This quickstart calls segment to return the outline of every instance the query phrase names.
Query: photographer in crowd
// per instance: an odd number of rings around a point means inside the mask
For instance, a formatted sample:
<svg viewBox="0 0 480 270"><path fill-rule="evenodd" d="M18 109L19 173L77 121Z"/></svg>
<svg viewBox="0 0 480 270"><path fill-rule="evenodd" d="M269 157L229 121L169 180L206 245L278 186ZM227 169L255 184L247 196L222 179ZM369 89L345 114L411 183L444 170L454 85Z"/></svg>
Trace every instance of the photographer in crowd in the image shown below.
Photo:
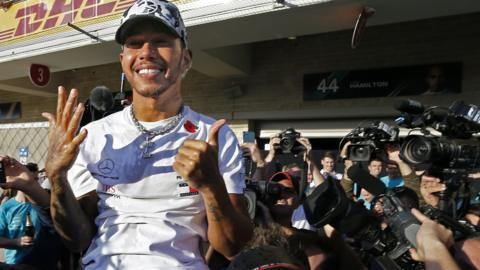
<svg viewBox="0 0 480 270"><path fill-rule="evenodd" d="M399 150L397 146L391 145L386 145L385 149L382 150L387 154L388 160L383 161L377 157L371 159L367 167L370 174L380 180L389 188L406 186L414 190L419 196L421 195L420 186L420 177L416 175L413 169L399 157ZM347 143L342 147L341 155L345 163L345 172L341 180L342 186L349 197L353 198L357 198L360 194L357 195L357 189L355 183L348 177L347 172L350 166L356 163L348 159L347 148L352 144ZM386 169L387 175L380 177L384 162L386 165ZM372 195L366 190L362 193L368 197Z"/></svg>
<svg viewBox="0 0 480 270"><path fill-rule="evenodd" d="M307 171L306 170L307 181L310 186L313 187L324 181L324 177L313 159L313 151L310 141L306 138L300 135L290 138L285 138L285 131L271 137L269 141L269 150L267 155L264 160L256 143L245 143L241 145L245 155L252 161L255 169L253 174L250 180L257 181L268 179L274 174L280 171L289 172L292 176L301 179L303 172L305 166ZM302 157L302 161L304 164L293 163L282 165L278 163L277 159L279 155L287 155L291 157L298 155ZM286 140L284 139L292 140L290 148L286 154L282 149L282 140ZM306 190L307 194L310 187L307 185ZM294 148L295 153L289 152Z"/></svg>
<svg viewBox="0 0 480 270"><path fill-rule="evenodd" d="M30 164L28 168L13 158L6 156L0 156L0 161L3 165L7 183L1 184L1 187L16 190L16 195L0 206L0 246L5 248L5 255L6 263L33 267L33 269L44 270L49 270L60 269L58 263L60 256L61 242L53 227L50 216L49 206L50 202L50 194L39 185L35 171L30 171L29 168L36 168Z"/></svg>
<svg viewBox="0 0 480 270"><path fill-rule="evenodd" d="M358 185L354 182L353 187L354 200L358 201L361 200L363 201L364 205L367 209L371 209L371 203L374 197L374 195L369 192L364 188L361 188L359 193L357 189ZM370 161L367 168L368 168L369 174L377 178L379 178L383 168L383 163L384 162L379 159L375 158L371 160ZM347 177L345 171L345 179L349 178Z"/></svg>
<svg viewBox="0 0 480 270"><path fill-rule="evenodd" d="M341 235L330 226L325 226L318 234L316 229L306 230L299 230L292 226L292 215L301 205L301 196L299 192L299 183L286 172L278 172L271 177L268 182L272 185L276 185L279 189L281 193L274 195L269 195L262 201L257 202L259 209L257 212L256 221L257 225L254 231L254 236L251 241L247 244L247 248L254 248L267 245L279 246L283 248L296 258L298 262L308 269L363 269L363 265L355 254L342 239Z"/></svg>

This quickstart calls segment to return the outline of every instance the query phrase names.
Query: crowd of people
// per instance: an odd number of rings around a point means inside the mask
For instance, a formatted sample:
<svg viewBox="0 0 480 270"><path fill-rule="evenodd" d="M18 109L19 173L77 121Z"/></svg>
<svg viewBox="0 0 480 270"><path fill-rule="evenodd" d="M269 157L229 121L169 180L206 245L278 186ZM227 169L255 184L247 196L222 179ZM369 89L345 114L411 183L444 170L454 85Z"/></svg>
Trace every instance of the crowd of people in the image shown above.
<svg viewBox="0 0 480 270"><path fill-rule="evenodd" d="M5 264L2 269L308 269L363 269L376 267L360 251L354 240L330 223L319 227L309 222L302 203L328 183L338 186L347 198L383 220L381 226L384 231L391 225L385 215L382 203L365 187L360 186L348 177L347 170L356 164L347 156L348 142L344 145L337 156L332 152L325 152L320 160L315 159L312 146L308 139L301 136L295 139L302 149L296 156L297 162L281 164L279 158L280 135L270 138L270 149L265 156L256 143L239 144L234 134L223 119L217 121L196 112L183 103L181 92L182 81L192 64L192 55L188 45L187 33L179 11L174 4L163 0L139 1L125 11L115 37L121 46L120 61L124 73L132 88L133 100L122 110L79 128L85 107L78 100L78 90L72 89L69 94L63 87L59 87L56 113L43 113L49 122L49 144L45 170L41 172L32 164L25 166L9 156L0 157L5 170L6 182L0 186L8 191L0 207L0 247L5 248ZM455 242L454 233L447 226L429 218L416 209L423 205L439 206L437 193L446 189L441 179L417 172L401 159L398 147L388 146L386 159L372 158L366 166L370 174L395 191L404 208L419 221L415 248L411 248L408 255L414 261L423 261L425 269L480 269L480 238L470 238ZM243 194L248 188L247 183L273 188L256 197L253 216ZM479 226L478 204L474 204L463 218L473 226ZM245 159L252 163L252 170L247 174L244 168ZM334 171L337 162L343 163L345 172ZM34 226L34 234L27 233Z"/></svg>

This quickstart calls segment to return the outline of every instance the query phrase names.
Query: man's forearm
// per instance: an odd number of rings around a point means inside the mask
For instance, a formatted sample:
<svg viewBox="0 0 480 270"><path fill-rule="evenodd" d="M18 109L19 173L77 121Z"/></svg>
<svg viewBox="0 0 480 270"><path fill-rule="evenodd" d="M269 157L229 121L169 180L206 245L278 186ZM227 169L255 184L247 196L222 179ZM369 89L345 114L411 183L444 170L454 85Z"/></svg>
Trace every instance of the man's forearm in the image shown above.
<svg viewBox="0 0 480 270"><path fill-rule="evenodd" d="M404 185L409 188L413 189L418 196L420 200L421 204L423 204L423 198L420 190L421 178L422 177L417 176L415 172L411 170L411 173L408 175L402 175L404 180Z"/></svg>
<svg viewBox="0 0 480 270"><path fill-rule="evenodd" d="M253 226L251 221L247 215L237 210L232 203L231 200L240 200L237 203L244 203L240 201L242 199L241 195L229 195L234 198L230 198L224 186L220 187L216 187L215 190L209 190L202 193L206 209L208 224L208 238L212 246L219 252L227 258L231 258L241 250L247 241L249 241L253 233Z"/></svg>
<svg viewBox="0 0 480 270"><path fill-rule="evenodd" d="M52 179L51 206L51 210L52 218L55 228L60 236L72 251L79 252L87 248L95 232L93 221L87 215L87 214L75 197L71 189L65 176Z"/></svg>
<svg viewBox="0 0 480 270"><path fill-rule="evenodd" d="M354 184L352 180L348 178L347 174L345 172L340 182L341 185L345 192L346 196L350 199L351 199L354 197L353 190L353 186Z"/></svg>
<svg viewBox="0 0 480 270"><path fill-rule="evenodd" d="M18 239L13 239L2 237L0 237L0 248L12 249L19 248Z"/></svg>
<svg viewBox="0 0 480 270"><path fill-rule="evenodd" d="M403 161L402 162L401 160L396 162L398 166L400 172L403 177L411 175L411 174L415 172L412 170L410 166Z"/></svg>
<svg viewBox="0 0 480 270"><path fill-rule="evenodd" d="M45 207L50 205L50 194L45 190L37 183L35 181L35 184L29 186L23 190L22 190L28 198L30 202L39 206Z"/></svg>

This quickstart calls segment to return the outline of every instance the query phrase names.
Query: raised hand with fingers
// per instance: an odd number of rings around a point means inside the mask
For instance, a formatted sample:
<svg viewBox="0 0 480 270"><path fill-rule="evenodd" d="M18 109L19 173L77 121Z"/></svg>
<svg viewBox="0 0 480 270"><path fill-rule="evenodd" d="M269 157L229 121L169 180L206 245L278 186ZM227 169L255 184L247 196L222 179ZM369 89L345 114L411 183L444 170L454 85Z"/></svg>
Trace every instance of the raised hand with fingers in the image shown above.
<svg viewBox="0 0 480 270"><path fill-rule="evenodd" d="M216 187L223 177L220 174L218 163L218 135L220 128L227 122L223 119L215 122L210 129L207 141L187 139L179 150L173 165L174 170L186 180L190 186L201 191L206 187Z"/></svg>
<svg viewBox="0 0 480 270"><path fill-rule="evenodd" d="M265 157L265 162L268 163L272 162L275 157L275 150L279 145L281 141L279 134L276 134L271 137L270 136L269 147L269 152L266 158Z"/></svg>
<svg viewBox="0 0 480 270"><path fill-rule="evenodd" d="M393 145L387 145L386 148L386 150L389 160L394 162L396 163L403 162L400 157L400 150L399 146Z"/></svg>
<svg viewBox="0 0 480 270"><path fill-rule="evenodd" d="M42 113L42 116L48 119L49 123L49 141L48 154L46 164L46 168L47 174L50 180L54 181L57 176L65 175L68 170L72 165L78 153L79 146L87 136L87 132L84 128L78 135L76 133L85 108L82 103L78 104L78 90L72 89L68 97L65 88L61 86L58 89L58 95L56 117L50 113Z"/></svg>
<svg viewBox="0 0 480 270"><path fill-rule="evenodd" d="M257 166L264 166L265 162L262 158L260 151L257 146L256 143L243 143L241 146L241 147L251 158L253 162L257 164Z"/></svg>

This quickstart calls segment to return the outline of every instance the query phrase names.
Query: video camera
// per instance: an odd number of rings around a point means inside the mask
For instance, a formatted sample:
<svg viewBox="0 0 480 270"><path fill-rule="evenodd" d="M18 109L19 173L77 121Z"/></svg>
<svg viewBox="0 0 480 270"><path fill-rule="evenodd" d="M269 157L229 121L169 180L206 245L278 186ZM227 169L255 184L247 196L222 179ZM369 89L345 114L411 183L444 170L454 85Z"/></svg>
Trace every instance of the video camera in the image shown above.
<svg viewBox="0 0 480 270"><path fill-rule="evenodd" d="M354 165L347 170L348 176L362 188L367 190L375 196L373 204L380 202L383 209L383 215L389 226L385 229L381 228L382 219L364 207L362 201L355 202L347 198L343 189L338 182L332 179L327 179L314 190L306 199L302 205L308 222L316 228L320 228L327 224L332 226L349 237L354 239L359 246L360 252L366 261L372 264L370 269L423 269L424 265L413 260L408 251L410 247L417 247L416 236L421 224L413 215L402 198L402 189L397 188L389 189L377 178L371 175L359 165ZM454 232L457 240L478 236L479 234L473 227L461 223L442 212L431 207L425 207L421 210L430 218L436 220Z"/></svg>
<svg viewBox="0 0 480 270"><path fill-rule="evenodd" d="M383 122L374 122L367 126L358 127L354 129L343 138L351 142L347 149L347 159L354 161L369 161L374 158L377 158L382 160L386 160L385 143L392 143L397 142L399 131L397 127L392 127Z"/></svg>
<svg viewBox="0 0 480 270"><path fill-rule="evenodd" d="M408 135L401 147L400 156L407 164L418 170L428 170L428 175L436 176L443 180L448 189L438 194L440 199L439 208L443 211L449 212L454 217L463 215L468 208L470 199L469 188L469 174L478 171L480 167L480 141L472 136L480 131L480 108L475 105L468 105L460 101L453 102L449 108L435 106L425 109L421 102L410 100L397 102L395 107L403 114L395 121L401 126L420 130L423 135ZM441 136L433 136L429 129L433 129L441 133ZM459 201L454 205L451 197L456 197ZM455 205L462 206L459 208Z"/></svg>
<svg viewBox="0 0 480 270"><path fill-rule="evenodd" d="M247 180L246 183L246 189L244 193L247 203L247 207L249 215L252 220L256 216L257 200L259 200L266 203L275 201L281 196L282 192L286 187L283 186L273 181L267 181L263 180L259 181L255 181Z"/></svg>
<svg viewBox="0 0 480 270"><path fill-rule="evenodd" d="M309 223L316 228L320 228L327 224L332 226L349 237L354 239L360 246L361 253L379 269L422 269L421 264L412 260L407 249L416 245L416 234L420 226L419 222L395 195L394 191L386 189L383 183L355 164L349 169L347 173L351 179L377 197L383 203L384 215L388 221L389 226L386 230L381 228L382 220L364 207L362 202L355 202L347 198L339 182L332 179L327 179L314 190L312 194L308 196L303 204L305 215Z"/></svg>
<svg viewBox="0 0 480 270"><path fill-rule="evenodd" d="M283 154L291 154L296 155L304 151L305 151L305 147L298 142L297 139L301 137L301 133L297 132L294 128L287 128L287 129L283 131L279 134L280 142L278 145L274 145L274 146L276 153Z"/></svg>
<svg viewBox="0 0 480 270"><path fill-rule="evenodd" d="M451 170L474 170L480 168L480 144L478 139L473 138L472 134L480 132L480 112L478 107L474 105L466 105L462 102L455 101L448 109L442 108L443 113L438 113L439 107L431 107L426 110L416 110L420 113L412 114L411 110L400 107L402 110L402 116L395 121L400 125L409 128L419 128L423 135L411 135L406 138L402 146L400 154L403 160L414 167L422 169L439 168L445 168ZM434 137L428 129L430 127L440 132L443 135L439 137ZM416 103L423 108L423 105L415 101L405 101L413 104Z"/></svg>

